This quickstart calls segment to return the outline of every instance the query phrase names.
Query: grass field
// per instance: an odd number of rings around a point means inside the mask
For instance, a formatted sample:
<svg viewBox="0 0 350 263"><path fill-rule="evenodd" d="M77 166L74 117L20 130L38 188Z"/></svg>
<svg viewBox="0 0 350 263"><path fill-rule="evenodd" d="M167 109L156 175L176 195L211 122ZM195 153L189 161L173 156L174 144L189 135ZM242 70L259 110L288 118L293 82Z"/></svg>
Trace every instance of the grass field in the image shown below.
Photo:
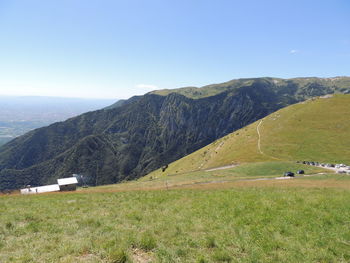
<svg viewBox="0 0 350 263"><path fill-rule="evenodd" d="M196 183L196 174L189 174L185 185L186 175L181 175L175 181L170 181L168 190L164 186L165 179L163 178L85 189L72 193L60 193L26 196L16 195L0 196L0 262L210 262L350 262L350 177L330 174L286 180L273 180L259 181L239 180L245 176L249 178L260 178L256 171L262 171L264 176L269 175L268 170L274 167L276 173L290 165L298 169L291 163L280 164L273 162L268 164L257 164L218 171L206 172L205 184ZM219 173L229 181L222 183L212 181Z"/></svg>

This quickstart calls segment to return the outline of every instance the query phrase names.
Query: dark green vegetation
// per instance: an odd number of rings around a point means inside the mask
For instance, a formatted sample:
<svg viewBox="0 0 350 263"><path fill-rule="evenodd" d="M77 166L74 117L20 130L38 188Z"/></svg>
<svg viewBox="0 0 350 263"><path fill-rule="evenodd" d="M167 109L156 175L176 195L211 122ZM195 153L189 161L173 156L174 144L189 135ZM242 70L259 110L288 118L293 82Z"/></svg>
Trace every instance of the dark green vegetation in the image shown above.
<svg viewBox="0 0 350 263"><path fill-rule="evenodd" d="M189 155L175 162L170 164L168 169L163 174L159 169L150 175L157 176L181 173L239 163L265 162L268 161L288 161L307 160L330 163L343 163L350 164L350 150L348 146L350 143L350 95L334 95L310 100L284 108L254 123L232 133ZM259 128L260 136L260 152L258 146L259 137L256 129Z"/></svg>
<svg viewBox="0 0 350 263"><path fill-rule="evenodd" d="M179 190L138 191L103 193L69 193L28 196L0 196L0 262L236 262L350 262L350 195L348 190L326 188L262 187L255 186L226 189L206 190L187 189ZM304 180L295 179L290 181L299 181L306 184ZM348 180L341 183L350 185ZM318 179L326 185L327 181Z"/></svg>
<svg viewBox="0 0 350 263"><path fill-rule="evenodd" d="M34 185L52 183L59 177L68 176L72 173L80 173L87 176L91 185L114 183L127 179L134 179L190 153L229 133L245 126L283 107L312 97L330 93L349 93L350 78L317 79L313 78L283 80L268 78L260 79L244 79L196 89L190 88L171 91L160 91L119 103L114 107L81 115L75 118L27 133L0 148L0 189L13 189L28 184Z"/></svg>

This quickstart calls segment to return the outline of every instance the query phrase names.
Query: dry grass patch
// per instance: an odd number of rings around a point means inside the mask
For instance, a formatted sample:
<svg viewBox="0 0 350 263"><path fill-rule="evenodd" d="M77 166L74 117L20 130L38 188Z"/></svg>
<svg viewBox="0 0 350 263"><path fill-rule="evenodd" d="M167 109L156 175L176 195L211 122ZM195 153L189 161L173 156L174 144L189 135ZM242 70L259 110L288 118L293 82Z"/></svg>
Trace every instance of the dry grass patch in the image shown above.
<svg viewBox="0 0 350 263"><path fill-rule="evenodd" d="M154 259L154 257L151 252L136 248L135 248L133 249L132 250L132 254L131 259L132 257L133 262L138 263L149 263L153 261Z"/></svg>

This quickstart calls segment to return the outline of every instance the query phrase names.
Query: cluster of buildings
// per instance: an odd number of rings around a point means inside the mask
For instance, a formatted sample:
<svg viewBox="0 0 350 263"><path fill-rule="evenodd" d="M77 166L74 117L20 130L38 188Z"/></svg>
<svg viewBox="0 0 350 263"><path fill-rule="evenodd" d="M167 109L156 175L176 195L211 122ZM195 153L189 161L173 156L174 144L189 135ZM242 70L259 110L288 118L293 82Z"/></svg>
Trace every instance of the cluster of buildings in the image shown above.
<svg viewBox="0 0 350 263"><path fill-rule="evenodd" d="M303 164L315 166L322 167L333 170L337 173L342 174L346 174L350 175L350 166L345 164L338 164L326 163L322 163L310 161L301 161L303 162L298 162Z"/></svg>

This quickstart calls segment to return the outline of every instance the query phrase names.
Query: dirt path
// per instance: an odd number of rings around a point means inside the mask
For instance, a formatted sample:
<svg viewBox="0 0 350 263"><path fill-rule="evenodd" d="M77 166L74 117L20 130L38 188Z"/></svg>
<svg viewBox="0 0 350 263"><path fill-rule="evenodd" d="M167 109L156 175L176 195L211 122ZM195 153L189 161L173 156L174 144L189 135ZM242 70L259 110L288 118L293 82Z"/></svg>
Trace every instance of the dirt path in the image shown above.
<svg viewBox="0 0 350 263"><path fill-rule="evenodd" d="M321 174L307 174L303 175L299 175L294 177L285 176L281 177L272 177L252 178L247 179L229 180L218 180L212 181L196 182L189 184L178 185L174 185L171 187L182 186L198 185L215 184L227 183L238 182L260 181L275 180L290 180L298 178L305 177L319 176Z"/></svg>
<svg viewBox="0 0 350 263"><path fill-rule="evenodd" d="M239 165L235 164L231 164L233 165L229 165L218 167L213 168L205 170L207 172L219 170L222 170L235 167Z"/></svg>
<svg viewBox="0 0 350 263"><path fill-rule="evenodd" d="M260 153L261 154L273 159L278 160L282 160L282 159L271 156L264 153L261 149L261 136L262 138L260 131L260 127L263 121L263 120L262 118L256 128L258 135L258 141L257 146Z"/></svg>
<svg viewBox="0 0 350 263"><path fill-rule="evenodd" d="M260 126L261 125L263 120L261 119L259 123L259 125L258 123L256 130L257 128L258 138L258 149L261 154L264 154L261 149L261 135L259 130Z"/></svg>
<svg viewBox="0 0 350 263"><path fill-rule="evenodd" d="M334 167L324 167L320 165L315 165L315 167L319 167L321 168L330 170L334 172L334 173L338 173L342 171L344 172L345 175L348 170L346 167L342 167L338 168Z"/></svg>

